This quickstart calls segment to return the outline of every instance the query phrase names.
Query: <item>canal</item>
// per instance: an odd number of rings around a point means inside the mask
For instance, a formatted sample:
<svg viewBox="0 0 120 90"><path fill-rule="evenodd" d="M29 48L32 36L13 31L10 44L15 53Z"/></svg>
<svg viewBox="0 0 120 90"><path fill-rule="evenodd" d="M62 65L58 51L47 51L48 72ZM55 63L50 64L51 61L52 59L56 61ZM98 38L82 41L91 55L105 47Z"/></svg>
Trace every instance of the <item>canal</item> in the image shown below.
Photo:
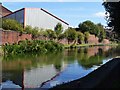
<svg viewBox="0 0 120 90"><path fill-rule="evenodd" d="M48 88L58 85L56 84L60 84L75 80L85 76L89 73L98 68L113 58L117 56L120 56L120 47L118 46L97 46L93 47L83 47L75 49L65 49L64 51L56 53L40 54L42 55L36 54L29 55L10 56L4 57L0 56L0 60L2 63L2 88L44 88Z"/></svg>

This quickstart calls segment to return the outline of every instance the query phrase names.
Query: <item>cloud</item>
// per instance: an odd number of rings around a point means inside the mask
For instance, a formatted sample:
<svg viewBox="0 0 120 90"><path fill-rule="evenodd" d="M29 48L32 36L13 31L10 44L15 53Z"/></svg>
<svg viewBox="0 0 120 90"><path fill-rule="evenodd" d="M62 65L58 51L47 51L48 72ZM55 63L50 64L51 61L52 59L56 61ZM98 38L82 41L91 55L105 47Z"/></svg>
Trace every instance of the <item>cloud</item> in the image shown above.
<svg viewBox="0 0 120 90"><path fill-rule="evenodd" d="M105 12L98 12L94 14L94 16L99 17L105 17Z"/></svg>

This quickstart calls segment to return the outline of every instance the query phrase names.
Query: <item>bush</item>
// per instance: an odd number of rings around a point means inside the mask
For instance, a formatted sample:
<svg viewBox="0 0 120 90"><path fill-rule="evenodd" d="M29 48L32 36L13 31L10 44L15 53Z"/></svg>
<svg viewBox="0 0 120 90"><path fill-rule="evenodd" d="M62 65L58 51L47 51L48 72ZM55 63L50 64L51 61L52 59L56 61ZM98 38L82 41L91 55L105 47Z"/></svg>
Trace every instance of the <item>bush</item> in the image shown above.
<svg viewBox="0 0 120 90"><path fill-rule="evenodd" d="M84 38L85 43L88 43L88 39L90 34L89 32L84 32L85 40Z"/></svg>
<svg viewBox="0 0 120 90"><path fill-rule="evenodd" d="M53 30L49 29L46 30L46 31L49 39L54 40L52 39L56 39L57 35L56 34Z"/></svg>
<svg viewBox="0 0 120 90"><path fill-rule="evenodd" d="M57 42L57 43L53 41L49 41L37 40L27 40L19 42L19 44L15 44L9 45L7 44L2 47L5 54L18 54L33 53L44 53L51 52L55 52L63 50L63 44L61 44Z"/></svg>
<svg viewBox="0 0 120 90"><path fill-rule="evenodd" d="M23 25L16 21L17 20L11 19L3 19L2 22L2 28L6 30L11 30L23 32Z"/></svg>
<svg viewBox="0 0 120 90"><path fill-rule="evenodd" d="M70 28L68 28L64 33L66 38L68 39L68 44L70 40L71 41L78 39L77 38L77 34L75 30L76 29Z"/></svg>
<svg viewBox="0 0 120 90"><path fill-rule="evenodd" d="M78 43L82 44L84 41L84 34L80 32L77 32L78 39Z"/></svg>

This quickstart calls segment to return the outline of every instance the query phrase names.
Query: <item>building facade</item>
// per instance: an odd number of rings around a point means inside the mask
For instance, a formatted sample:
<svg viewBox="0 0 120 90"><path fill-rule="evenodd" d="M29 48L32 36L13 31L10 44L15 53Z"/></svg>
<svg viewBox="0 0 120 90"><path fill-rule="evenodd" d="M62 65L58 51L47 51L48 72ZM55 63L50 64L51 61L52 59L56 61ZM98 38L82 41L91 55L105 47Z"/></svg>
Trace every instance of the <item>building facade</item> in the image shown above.
<svg viewBox="0 0 120 90"><path fill-rule="evenodd" d="M17 20L19 23L23 24L24 27L28 25L33 26L31 27L36 27L46 29L50 29L54 30L54 27L58 24L56 23L61 23L63 27L64 30L68 28L69 24L64 21L61 19L52 14L45 10L41 8L25 8L18 10L14 12L3 17L4 18L9 18Z"/></svg>
<svg viewBox="0 0 120 90"><path fill-rule="evenodd" d="M12 13L12 11L11 11L5 7L4 6L3 7L1 3L0 6L0 13L3 18L5 16Z"/></svg>

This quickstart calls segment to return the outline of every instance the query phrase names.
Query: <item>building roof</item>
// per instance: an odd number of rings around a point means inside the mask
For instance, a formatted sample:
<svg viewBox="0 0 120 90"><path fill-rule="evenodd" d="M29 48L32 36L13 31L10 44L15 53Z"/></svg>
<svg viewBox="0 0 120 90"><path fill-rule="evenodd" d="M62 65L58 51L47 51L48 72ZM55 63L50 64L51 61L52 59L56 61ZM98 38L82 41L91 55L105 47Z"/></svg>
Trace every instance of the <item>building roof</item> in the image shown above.
<svg viewBox="0 0 120 90"><path fill-rule="evenodd" d="M12 11L11 11L5 7L3 6L1 6L2 10L1 8L2 12L2 16L5 16L12 13Z"/></svg>
<svg viewBox="0 0 120 90"><path fill-rule="evenodd" d="M70 25L68 23L63 20L52 14L46 10L42 8L36 8L34 9L39 9L48 14L55 18L68 25ZM16 10L16 11L9 14L3 17L5 17L15 13L25 9L26 8L21 8L23 9Z"/></svg>

